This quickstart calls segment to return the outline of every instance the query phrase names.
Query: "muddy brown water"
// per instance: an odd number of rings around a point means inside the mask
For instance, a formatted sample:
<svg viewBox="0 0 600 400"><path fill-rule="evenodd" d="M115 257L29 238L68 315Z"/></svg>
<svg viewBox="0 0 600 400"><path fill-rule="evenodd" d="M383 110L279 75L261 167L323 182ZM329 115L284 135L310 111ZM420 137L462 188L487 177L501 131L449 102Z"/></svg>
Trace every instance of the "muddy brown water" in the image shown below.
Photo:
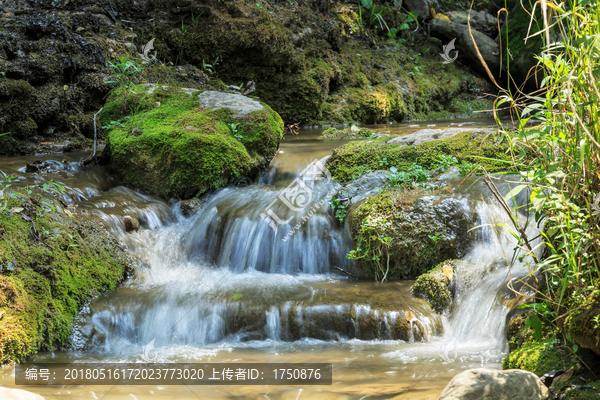
<svg viewBox="0 0 600 400"><path fill-rule="evenodd" d="M504 331L507 270L496 265L510 246L491 231L486 231L466 258L459 274L461 284L451 309L439 317L426 302L411 295L412 280L384 284L353 280L331 270L335 264L351 268L344 255L351 249L347 227L336 224L325 203L289 241L280 240L285 232L273 232L259 215L311 160L322 158L346 141L320 139L321 129L303 129L298 136L286 136L272 165L276 166L255 185L226 189L208 197L201 213L189 218L182 216L177 202L149 196L124 187L103 167L82 168L76 163L88 153L70 153L7 158L0 158L0 170L22 177L27 184L57 181L67 188L62 201L77 204L77 212L100 219L143 264L134 276L113 292L85 303L74 327L69 348L39 353L29 361L64 362L142 362L143 346L155 339L157 362L272 362L333 363L333 384L324 386L105 386L19 387L53 399L436 399L452 377L463 370L476 367L498 368L506 350ZM477 206L480 224L503 220L501 213L486 198L486 191L475 183L456 196ZM464 120L371 126L382 133L403 134L427 127L462 126L487 127L494 122L486 119ZM0 386L15 387L13 368L7 367L0 373ZM25 172L25 165L37 160L49 163L47 172ZM141 225L140 231L126 233L123 217L137 218ZM334 182L314 189L313 198L326 198ZM274 209L280 215L299 216L279 208ZM513 275L524 266L513 265ZM364 317L376 324L365 324Z"/></svg>

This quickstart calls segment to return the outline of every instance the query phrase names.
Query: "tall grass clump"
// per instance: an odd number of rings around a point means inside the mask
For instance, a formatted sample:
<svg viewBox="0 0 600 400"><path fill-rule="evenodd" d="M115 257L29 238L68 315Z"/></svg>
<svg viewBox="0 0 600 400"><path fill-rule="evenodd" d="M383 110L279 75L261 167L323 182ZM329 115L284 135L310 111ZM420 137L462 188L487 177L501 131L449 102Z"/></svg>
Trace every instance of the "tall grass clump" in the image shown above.
<svg viewBox="0 0 600 400"><path fill-rule="evenodd" d="M496 102L497 107L504 105L518 111L519 134L506 135L507 140L511 140L515 164L521 172L521 184L510 192L511 196L522 190L528 190L531 210L535 212L534 222L543 223L542 238L543 251L540 257L533 256L532 275L534 283L528 286L536 292L535 312L527 325L541 330L540 317L546 326L562 327L566 318L585 301L600 297L600 125L598 109L600 102L600 6L596 0L570 0L559 4L543 0L538 2L532 18L542 18L544 29L538 32L530 32L528 40L536 39L539 34L545 43L543 53L538 56L537 76L541 81L541 90L533 94L525 94L518 89L503 91ZM524 237L524 228L516 226L511 232L518 242L517 247L533 255L536 249L531 247L532 239ZM532 128L527 123L536 120L542 122ZM569 329L562 329L563 334L569 340Z"/></svg>

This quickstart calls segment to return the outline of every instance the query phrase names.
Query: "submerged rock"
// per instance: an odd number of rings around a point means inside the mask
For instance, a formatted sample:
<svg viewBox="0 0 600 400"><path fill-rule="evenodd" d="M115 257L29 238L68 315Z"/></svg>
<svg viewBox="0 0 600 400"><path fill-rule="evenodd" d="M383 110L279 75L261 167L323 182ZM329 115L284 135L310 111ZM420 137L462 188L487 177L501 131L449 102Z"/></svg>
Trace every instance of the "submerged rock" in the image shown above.
<svg viewBox="0 0 600 400"><path fill-rule="evenodd" d="M549 391L538 378L535 374L526 371L513 369L503 371L484 368L478 368L465 371L455 376L446 387L441 395L440 400L547 400L551 399Z"/></svg>
<svg viewBox="0 0 600 400"><path fill-rule="evenodd" d="M381 280L384 275L389 280L414 278L430 269L442 261L460 257L466 253L473 238L473 234L468 232L477 219L472 204L465 198L455 197L444 188L428 193L423 190L406 191L400 190L391 190L370 198L354 206L350 211L348 219L350 226L357 265L364 270L369 277Z"/></svg>
<svg viewBox="0 0 600 400"><path fill-rule="evenodd" d="M153 194L184 199L223 187L243 177L253 177L271 161L283 134L283 121L269 106L237 94L210 92L197 92L192 89L161 86L133 90L113 92L101 116L103 121L128 120L122 126L116 125L109 131L107 138L111 166L117 170L126 184ZM129 103L138 111L133 117L129 115ZM211 106L223 106L218 109Z"/></svg>

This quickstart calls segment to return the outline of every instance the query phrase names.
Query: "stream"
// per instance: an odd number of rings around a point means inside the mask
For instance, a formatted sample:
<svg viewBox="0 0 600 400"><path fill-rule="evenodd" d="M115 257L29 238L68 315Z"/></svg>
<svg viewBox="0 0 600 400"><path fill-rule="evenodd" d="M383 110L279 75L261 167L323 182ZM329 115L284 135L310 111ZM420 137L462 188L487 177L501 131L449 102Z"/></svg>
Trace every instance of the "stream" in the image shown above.
<svg viewBox="0 0 600 400"><path fill-rule="evenodd" d="M314 211L296 233L283 240L295 222L307 214L307 210L293 211L277 199L279 194L311 161L322 158L347 141L319 139L321 129L303 129L298 136L286 135L270 167L256 184L226 188L207 197L199 213L186 218L176 200L168 202L124 187L103 167L81 168L77 162L88 154L70 153L0 159L0 170L26 178L26 183L56 181L67 187L63 202L78 205L78 213L101 220L141 262L134 275L113 292L93 299L82 307L74 328L69 349L38 353L31 361L62 362L142 362L143 347L154 340L154 355L157 362L274 362L333 363L333 384L329 386L102 386L20 387L51 399L357 399L436 399L453 376L466 369L478 367L499 368L507 349L503 328L509 308L505 306L514 297L505 286L511 276L521 276L529 272L525 264L515 260L508 269L507 261L512 259L513 245L489 224L509 221L482 182L472 177L460 187L461 176L447 178L455 198L477 212L477 240L458 267L453 304L441 317L422 299L411 296L412 281L385 282L355 281L333 269L334 265L350 271L354 263L345 256L352 248L349 229L336 223L327 203L339 183L314 182L311 203ZM399 134L429 127L490 125L493 121L485 119L462 120L376 126L382 132ZM260 216L271 203L274 213L291 223L275 231ZM25 173L25 165L35 160L46 161L50 172ZM14 371L9 367L0 374L0 385L14 387ZM141 229L126 233L125 216L139 220ZM498 182L499 189L507 194L511 183Z"/></svg>

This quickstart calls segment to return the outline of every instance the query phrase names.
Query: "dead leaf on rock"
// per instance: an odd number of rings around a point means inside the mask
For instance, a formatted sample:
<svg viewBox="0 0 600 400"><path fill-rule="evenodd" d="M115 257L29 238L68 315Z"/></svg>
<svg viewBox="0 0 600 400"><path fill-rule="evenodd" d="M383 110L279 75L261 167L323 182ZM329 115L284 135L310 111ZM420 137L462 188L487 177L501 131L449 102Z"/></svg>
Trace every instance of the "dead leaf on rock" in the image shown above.
<svg viewBox="0 0 600 400"><path fill-rule="evenodd" d="M23 213L19 214L21 215L22 219L28 222L30 222L33 220L30 217Z"/></svg>

